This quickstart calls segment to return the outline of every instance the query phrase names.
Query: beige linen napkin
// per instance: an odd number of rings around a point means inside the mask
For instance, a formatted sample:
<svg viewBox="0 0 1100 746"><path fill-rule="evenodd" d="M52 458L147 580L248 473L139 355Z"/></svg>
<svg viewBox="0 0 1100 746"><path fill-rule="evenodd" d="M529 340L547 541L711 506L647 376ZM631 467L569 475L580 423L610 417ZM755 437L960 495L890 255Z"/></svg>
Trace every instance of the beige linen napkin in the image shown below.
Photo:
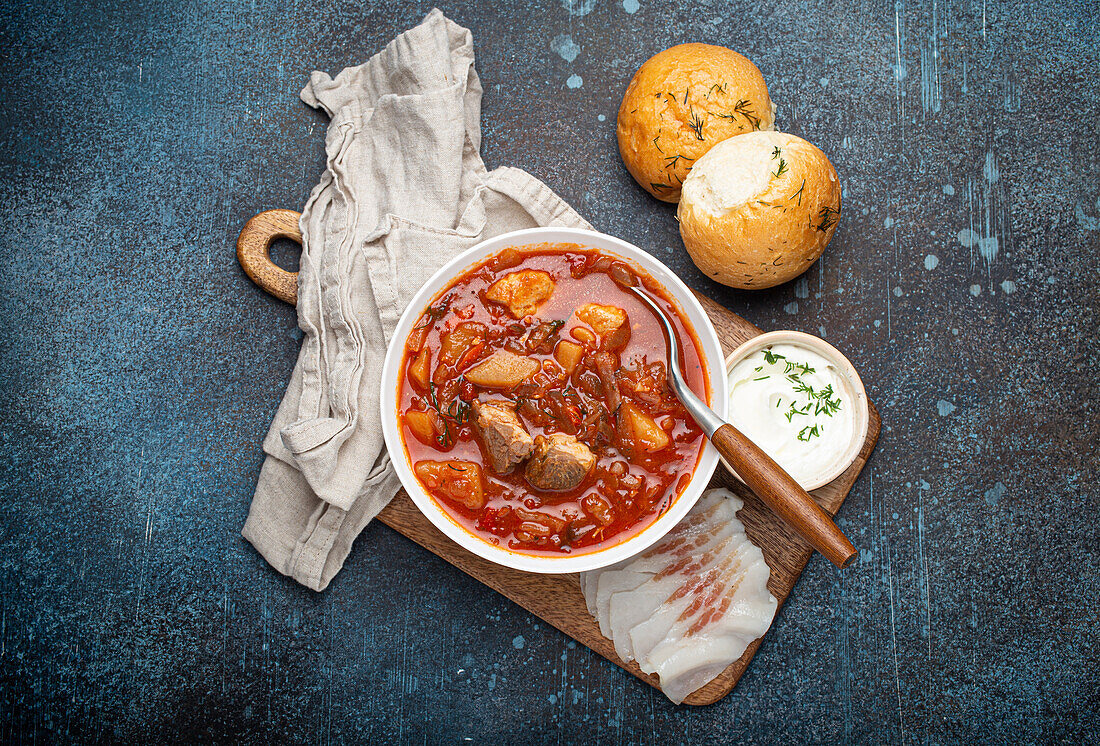
<svg viewBox="0 0 1100 746"><path fill-rule="evenodd" d="M436 269L456 254L485 239L512 230L548 225L590 227L581 217L545 185L518 168L500 168L488 173L479 153L481 84L475 71L472 35L436 10L363 65L343 70L335 79L316 71L300 96L307 104L325 110L331 118L326 141L327 168L305 207L300 221L303 237L297 309L304 340L288 389L263 445L266 456L243 534L275 569L316 590L324 589L341 567L357 534L392 498L400 486L386 454L380 423L379 384L387 342L407 302Z"/></svg>

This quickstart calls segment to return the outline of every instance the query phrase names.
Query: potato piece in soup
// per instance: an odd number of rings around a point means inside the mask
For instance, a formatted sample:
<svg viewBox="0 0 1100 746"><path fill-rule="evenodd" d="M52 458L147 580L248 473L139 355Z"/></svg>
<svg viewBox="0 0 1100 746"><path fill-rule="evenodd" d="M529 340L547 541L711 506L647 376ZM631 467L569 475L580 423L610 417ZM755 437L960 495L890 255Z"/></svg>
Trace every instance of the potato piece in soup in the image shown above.
<svg viewBox="0 0 1100 746"><path fill-rule="evenodd" d="M411 410L405 413L404 418L406 424L415 437L423 443L429 445L435 444L438 433L434 417L431 412Z"/></svg>
<svg viewBox="0 0 1100 746"><path fill-rule="evenodd" d="M553 293L555 283L547 272L539 270L521 270L507 274L489 286L485 293L486 300L505 306L514 318L519 319L534 313Z"/></svg>
<svg viewBox="0 0 1100 746"><path fill-rule="evenodd" d="M620 433L625 445L631 451L652 453L660 450L669 445L670 440L668 435L656 422L651 416L634 404L624 401L620 407L619 416L621 425Z"/></svg>
<svg viewBox="0 0 1100 746"><path fill-rule="evenodd" d="M483 344L487 330L484 324L477 322L462 322L441 336L442 342L439 357L439 362L444 365L455 366L462 360L471 349Z"/></svg>
<svg viewBox="0 0 1100 746"><path fill-rule="evenodd" d="M430 379L430 357L431 355L430 348L422 348L408 368L408 376L411 382L422 392L428 391Z"/></svg>
<svg viewBox="0 0 1100 746"><path fill-rule="evenodd" d="M540 364L532 358L521 356L504 349L498 349L488 357L464 373L465 379L478 386L496 389L509 389L524 381L540 369Z"/></svg>
<svg viewBox="0 0 1100 746"><path fill-rule="evenodd" d="M584 353L584 347L578 344L565 340L560 340L555 348L554 355L556 362L560 365L567 375L572 374L573 370L577 367Z"/></svg>
<svg viewBox="0 0 1100 746"><path fill-rule="evenodd" d="M484 476L480 465L474 462L458 460L440 461L425 460L417 463L414 468L417 477L432 494L472 510L479 510L485 506L486 501L484 491Z"/></svg>

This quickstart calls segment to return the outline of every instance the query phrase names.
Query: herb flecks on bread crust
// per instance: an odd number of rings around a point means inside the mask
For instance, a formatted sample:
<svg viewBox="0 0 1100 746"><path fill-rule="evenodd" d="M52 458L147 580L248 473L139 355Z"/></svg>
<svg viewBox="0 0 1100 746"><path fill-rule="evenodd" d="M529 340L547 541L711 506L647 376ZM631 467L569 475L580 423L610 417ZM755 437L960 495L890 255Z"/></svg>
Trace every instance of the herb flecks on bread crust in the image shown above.
<svg viewBox="0 0 1100 746"><path fill-rule="evenodd" d="M617 135L621 155L628 170L643 188L659 199L674 203L679 200L681 185L695 162L716 144L732 136L774 127L774 110L760 71L745 57L724 47L702 44L683 44L660 52L642 65L627 88L618 115Z"/></svg>

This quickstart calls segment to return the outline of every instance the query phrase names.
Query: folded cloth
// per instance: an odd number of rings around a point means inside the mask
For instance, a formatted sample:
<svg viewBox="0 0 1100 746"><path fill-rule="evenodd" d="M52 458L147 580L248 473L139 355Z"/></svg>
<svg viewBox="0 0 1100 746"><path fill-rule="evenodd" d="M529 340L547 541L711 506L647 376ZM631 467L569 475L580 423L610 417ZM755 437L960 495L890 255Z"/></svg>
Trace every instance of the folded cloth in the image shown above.
<svg viewBox="0 0 1100 746"><path fill-rule="evenodd" d="M290 383L263 445L266 455L243 534L273 567L314 590L323 590L340 569L357 534L394 496L400 485L386 453L380 422L380 379L387 343L406 304L426 280L451 257L483 240L508 231L546 225L590 227L572 208L540 181L515 167L487 171L479 153L481 84L475 71L472 35L435 9L416 27L400 35L365 64L343 70L335 79L316 71L300 96L308 105L325 110L331 118L326 140L327 168L300 217L303 245L298 278L298 316L304 339Z"/></svg>

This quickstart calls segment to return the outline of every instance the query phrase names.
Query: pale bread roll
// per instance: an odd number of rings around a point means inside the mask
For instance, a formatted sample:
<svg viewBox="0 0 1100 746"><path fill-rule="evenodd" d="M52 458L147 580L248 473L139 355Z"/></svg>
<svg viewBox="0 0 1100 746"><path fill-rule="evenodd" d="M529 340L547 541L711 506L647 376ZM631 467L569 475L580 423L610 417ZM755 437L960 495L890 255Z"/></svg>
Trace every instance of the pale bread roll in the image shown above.
<svg viewBox="0 0 1100 746"><path fill-rule="evenodd" d="M679 199L681 185L695 161L716 144L734 135L773 128L775 111L762 75L752 62L738 53L720 46L694 43L674 46L655 55L642 65L627 88L618 113L617 135L620 152L627 169L643 188L662 201L675 203Z"/></svg>
<svg viewBox="0 0 1100 746"><path fill-rule="evenodd" d="M755 132L729 138L708 151L694 166L684 183L678 213L681 236L695 264L712 279L735 288L756 289L772 287L799 276L821 255L836 229L841 207L841 190L836 171L821 149L796 136L778 132Z"/></svg>

